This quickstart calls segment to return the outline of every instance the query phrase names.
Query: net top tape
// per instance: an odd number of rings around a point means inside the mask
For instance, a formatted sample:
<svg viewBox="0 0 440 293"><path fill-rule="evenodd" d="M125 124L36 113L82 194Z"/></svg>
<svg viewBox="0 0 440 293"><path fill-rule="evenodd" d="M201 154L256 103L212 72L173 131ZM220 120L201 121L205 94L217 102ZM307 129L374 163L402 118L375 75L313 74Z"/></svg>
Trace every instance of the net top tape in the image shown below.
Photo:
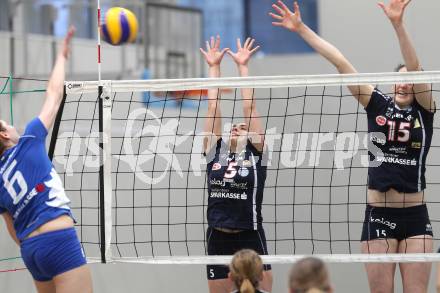
<svg viewBox="0 0 440 293"><path fill-rule="evenodd" d="M296 255L262 255L263 263L280 264L289 264L294 263L304 257L311 256L317 257L329 263L375 263L380 262L395 263L399 263L403 262L407 263L420 262L440 262L440 254L436 253L410 253L406 254L332 254ZM148 257L126 258L114 258L110 262L131 263L156 264L167 264L182 265L193 264L197 265L216 264L221 264L225 265L229 264L233 256L195 256L191 257L183 256L173 256L169 257Z"/></svg>
<svg viewBox="0 0 440 293"><path fill-rule="evenodd" d="M112 92L124 92L167 91L178 91L204 89L235 88L274 88L326 86L339 86L371 84L376 85L381 85L401 83L411 83L415 84L428 83L440 83L440 71L426 71L422 72L400 72L378 73L344 74L312 75L265 76L244 77L210 78L174 79L138 80L105 80L101 81L101 86L110 87ZM98 89L99 81L65 81L67 94L96 93Z"/></svg>

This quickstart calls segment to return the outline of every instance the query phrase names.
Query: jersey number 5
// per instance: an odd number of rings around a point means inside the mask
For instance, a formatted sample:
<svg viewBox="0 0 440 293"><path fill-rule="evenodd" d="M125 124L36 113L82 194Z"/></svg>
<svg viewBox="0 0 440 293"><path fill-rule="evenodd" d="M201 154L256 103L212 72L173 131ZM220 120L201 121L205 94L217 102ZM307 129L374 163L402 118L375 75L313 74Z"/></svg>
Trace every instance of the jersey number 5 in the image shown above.
<svg viewBox="0 0 440 293"><path fill-rule="evenodd" d="M13 168L16 166L17 162L15 159L5 171L2 177L4 182L4 186L8 192L12 199L14 205L18 204L23 197L27 194L28 189L27 184L21 172L17 170L10 178L10 172L11 174ZM14 184L17 184L20 189L20 190L17 194L17 192L14 187Z"/></svg>
<svg viewBox="0 0 440 293"><path fill-rule="evenodd" d="M231 162L229 162L228 167L224 175L224 178L230 179L234 177L236 175L237 171L237 169L235 167L237 166L237 162L233 161Z"/></svg>

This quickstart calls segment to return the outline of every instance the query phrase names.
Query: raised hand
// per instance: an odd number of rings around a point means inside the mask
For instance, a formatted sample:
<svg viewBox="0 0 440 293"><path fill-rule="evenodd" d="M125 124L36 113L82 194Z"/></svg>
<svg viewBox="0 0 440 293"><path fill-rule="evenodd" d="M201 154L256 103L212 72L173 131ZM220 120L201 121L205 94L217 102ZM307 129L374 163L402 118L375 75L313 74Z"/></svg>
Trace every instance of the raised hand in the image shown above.
<svg viewBox="0 0 440 293"><path fill-rule="evenodd" d="M60 54L61 53L64 58L68 59L70 54L70 44L72 39L74 35L76 30L74 26L70 26L68 30L67 34L64 39L62 45L61 50Z"/></svg>
<svg viewBox="0 0 440 293"><path fill-rule="evenodd" d="M220 36L215 37L217 38L211 37L210 42L206 41L206 51L201 48L200 49L200 50L209 66L219 66L225 53L229 50L229 48L225 48L221 50L220 49Z"/></svg>
<svg viewBox="0 0 440 293"><path fill-rule="evenodd" d="M393 24L398 24L402 22L405 9L411 1L412 0L390 0L388 4L386 6L383 2L379 2L377 6L381 7L384 12Z"/></svg>
<svg viewBox="0 0 440 293"><path fill-rule="evenodd" d="M278 5L273 3L272 7L276 10L278 14L270 12L269 15L277 21L272 22L272 25L277 26L283 27L291 31L296 32L303 24L301 17L301 14L299 6L297 2L294 2L294 13L280 0L277 1Z"/></svg>
<svg viewBox="0 0 440 293"><path fill-rule="evenodd" d="M230 50L226 51L233 59L236 63L237 65L246 66L248 63L251 57L259 48L259 46L253 47L255 40L251 38L247 38L245 42L242 47L241 41L238 37L237 42L237 52L235 53Z"/></svg>

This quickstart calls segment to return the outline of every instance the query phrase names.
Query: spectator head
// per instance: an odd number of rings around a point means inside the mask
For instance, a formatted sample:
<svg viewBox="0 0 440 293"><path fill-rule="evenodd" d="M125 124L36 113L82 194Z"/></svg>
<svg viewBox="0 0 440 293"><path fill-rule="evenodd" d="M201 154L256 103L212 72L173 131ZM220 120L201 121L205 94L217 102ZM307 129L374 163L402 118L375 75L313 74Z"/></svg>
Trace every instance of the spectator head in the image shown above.
<svg viewBox="0 0 440 293"><path fill-rule="evenodd" d="M317 258L312 257L308 257L302 259L295 263L290 272L289 279L289 293L332 293L333 291L332 285L331 285L327 268L323 261Z"/></svg>

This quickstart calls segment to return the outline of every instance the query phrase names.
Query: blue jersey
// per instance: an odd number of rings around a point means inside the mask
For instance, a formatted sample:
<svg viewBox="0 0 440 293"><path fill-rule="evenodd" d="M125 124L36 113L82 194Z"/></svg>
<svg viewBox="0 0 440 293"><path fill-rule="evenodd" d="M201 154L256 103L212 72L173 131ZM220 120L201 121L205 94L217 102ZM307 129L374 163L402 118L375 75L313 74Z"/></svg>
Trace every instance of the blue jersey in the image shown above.
<svg viewBox="0 0 440 293"><path fill-rule="evenodd" d="M370 148L369 152L370 158L370 166L368 170L368 184L369 188L383 192L387 192L391 187L399 192L412 193L421 191L426 188L425 175L425 167L426 159L431 143L433 132L433 120L434 114L425 109L414 100L413 104L409 107L404 109L399 108L391 97L387 96L375 89L366 108L368 120L368 130L370 134L370 139L380 152L373 154ZM371 166L372 164L379 165L378 167Z"/></svg>
<svg viewBox="0 0 440 293"><path fill-rule="evenodd" d="M211 227L250 230L256 230L262 228L262 218L261 211L264 187L266 178L266 167L262 163L263 159L261 153L248 141L246 146L242 153L238 154L228 152L228 146L220 139L207 158L208 162L207 166L208 202L207 216L208 220L208 225Z"/></svg>
<svg viewBox="0 0 440 293"><path fill-rule="evenodd" d="M20 137L18 144L4 152L0 159L0 213L8 212L12 215L17 236L19 240L25 239L27 235L43 224L62 215L71 215L70 209L68 205L70 202L66 195L60 178L48 157L45 146L45 141L47 134L47 130L39 118L34 118L27 126L24 135Z"/></svg>

